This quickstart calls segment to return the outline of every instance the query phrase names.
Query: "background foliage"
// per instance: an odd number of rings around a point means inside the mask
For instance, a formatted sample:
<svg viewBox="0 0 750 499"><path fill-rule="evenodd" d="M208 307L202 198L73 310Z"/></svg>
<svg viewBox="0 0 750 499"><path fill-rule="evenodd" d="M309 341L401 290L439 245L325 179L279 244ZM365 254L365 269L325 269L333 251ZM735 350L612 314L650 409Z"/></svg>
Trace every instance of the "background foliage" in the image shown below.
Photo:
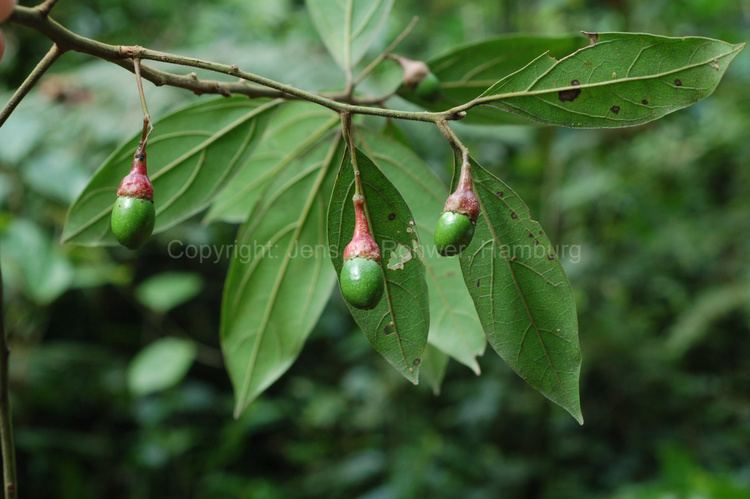
<svg viewBox="0 0 750 499"><path fill-rule="evenodd" d="M111 497L523 497L747 497L750 492L750 399L747 392L750 374L750 244L744 233L750 214L748 156L750 53L743 52L711 99L645 127L612 131L456 127L480 162L512 185L529 204L555 244L573 246L565 265L576 295L583 352L582 403L587 422L583 428L520 381L494 354L481 357L482 378L457 363L450 363L440 398L428 386L412 387L373 352L335 295L296 364L238 420L232 420L232 391L217 347L220 296L228 262L169 257L169 241L219 244L233 241L235 225L192 222L157 236L138 256L122 250L60 246L59 240L66 209L96 167L140 126L140 111L130 75L113 66L68 53L0 131L0 240L7 292L7 326L13 334L12 385L22 488L26 497L86 498ZM134 43L225 60L306 88L336 88L341 74L319 41L302 1L225 0L196 3L188 10L171 0L61 2L54 13L75 30L111 43ZM416 13L423 19L401 50L412 57L431 57L455 45L504 32L565 33L581 29L642 31L671 35L705 35L734 42L746 41L750 32L750 7L734 0L504 1L398 0L386 30L392 37ZM47 48L46 42L20 29L5 29L9 44L0 72L6 96ZM432 126L410 123L402 128L406 139L447 181L449 151ZM146 87L155 117L194 99L188 92Z"/></svg>

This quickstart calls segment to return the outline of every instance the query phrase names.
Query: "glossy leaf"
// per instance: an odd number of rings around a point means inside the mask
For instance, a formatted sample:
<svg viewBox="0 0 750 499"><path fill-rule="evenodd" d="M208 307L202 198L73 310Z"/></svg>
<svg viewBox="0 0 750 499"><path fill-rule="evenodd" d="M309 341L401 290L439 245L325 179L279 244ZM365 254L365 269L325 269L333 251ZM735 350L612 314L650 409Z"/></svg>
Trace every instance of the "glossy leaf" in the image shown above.
<svg viewBox="0 0 750 499"><path fill-rule="evenodd" d="M429 385L432 390L434 395L440 395L442 384L445 376L449 359L448 355L429 343L423 356L423 361L421 365L421 375L423 380Z"/></svg>
<svg viewBox="0 0 750 499"><path fill-rule="evenodd" d="M339 123L339 116L327 109L317 105L303 102L289 102L279 108L268 125L262 140L248 161L241 165L236 174L216 198L206 217L207 222L219 220L234 223L241 223L245 221L255 205L262 196L269 183L285 168L289 168L300 171L309 166L309 158L319 154L310 152L317 148L324 151L328 149L333 127Z"/></svg>
<svg viewBox="0 0 750 499"><path fill-rule="evenodd" d="M587 39L579 34L556 36L535 36L520 34L510 34L475 43L464 45L428 61L431 70L440 80L440 97L433 101L422 100L412 91L403 88L400 92L401 96L431 111L442 111L468 102L480 95L500 79L524 67L530 61L548 51L553 57L562 57L586 45ZM494 125L498 124L533 123L528 119L488 106L472 109L464 121L468 123Z"/></svg>
<svg viewBox="0 0 750 499"><path fill-rule="evenodd" d="M732 60L744 46L701 37L674 38L642 34L616 33L589 34L592 44L558 60L544 53L522 69L497 82L483 94L482 100L490 107L510 112L547 124L570 127L609 128L632 126L649 122L698 102L713 92Z"/></svg>
<svg viewBox="0 0 750 499"><path fill-rule="evenodd" d="M307 0L307 8L315 26L326 47L340 67L344 69L351 68L359 62L384 26L393 5L393 0Z"/></svg>
<svg viewBox="0 0 750 499"><path fill-rule="evenodd" d="M129 389L133 394L141 396L164 390L173 386L180 382L188 372L197 354L197 348L194 342L186 339L168 337L157 340L143 349L134 357L129 366L127 376Z"/></svg>
<svg viewBox="0 0 750 499"><path fill-rule="evenodd" d="M464 277L490 344L514 371L542 394L568 411L579 423L583 424L579 396L579 378L581 361L575 300L569 283L553 247L538 222L532 219L527 206L510 187L474 162L473 173L475 191L480 201L482 211L472 243L463 251L460 257Z"/></svg>
<svg viewBox="0 0 750 499"><path fill-rule="evenodd" d="M250 100L242 97L206 101L183 109L156 122L148 147L148 169L154 188L154 201L157 214L155 232L160 232L205 209L219 190L241 164L247 160L263 132L269 117L280 101ZM129 171L132 157L140 137L140 132L110 156L95 174L69 210L63 234L63 241L86 245L116 244L109 228L109 217L119 182Z"/></svg>
<svg viewBox="0 0 750 499"><path fill-rule="evenodd" d="M379 304L373 310L360 310L348 305L350 312L374 348L397 370L412 383L416 384L429 329L429 310L427 286L418 237L414 227L414 219L406 203L398 191L365 154L358 150L357 159L362 181L372 233L381 251L383 269L385 276L385 293ZM342 253L352 236L354 225L354 212L352 200L354 193L354 177L348 157L342 164L331 198L328 214L328 237L331 257L338 276L343 263Z"/></svg>
<svg viewBox="0 0 750 499"><path fill-rule="evenodd" d="M325 151L303 170L285 169L277 175L247 221L240 229L236 247L225 284L221 322L221 343L227 369L235 391L235 416L239 415L253 400L277 379L292 365L330 296L335 280L333 270L327 262L328 254L325 228L327 204L343 154L338 134Z"/></svg>
<svg viewBox="0 0 750 499"><path fill-rule="evenodd" d="M407 147L393 139L382 135L363 131L357 134L361 139L363 149L391 183L399 188L416 221L416 228L424 249L424 262L430 301L430 320L429 343L470 368L478 374L480 369L476 359L483 354L487 343L470 296L465 288L458 259L441 257L436 251L433 241L434 227L442 211L444 202L449 193L446 187L423 160Z"/></svg>

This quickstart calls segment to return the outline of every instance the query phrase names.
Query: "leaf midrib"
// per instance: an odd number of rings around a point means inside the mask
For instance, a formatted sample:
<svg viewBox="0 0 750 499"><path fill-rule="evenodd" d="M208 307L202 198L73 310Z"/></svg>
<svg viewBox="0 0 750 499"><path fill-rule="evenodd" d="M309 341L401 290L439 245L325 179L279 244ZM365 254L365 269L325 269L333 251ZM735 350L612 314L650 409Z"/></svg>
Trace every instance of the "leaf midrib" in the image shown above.
<svg viewBox="0 0 750 499"><path fill-rule="evenodd" d="M276 302L276 296L280 288L286 273L290 259L290 253L291 245L297 240L313 206L319 190L333 162L340 138L337 136L333 141L325 162L306 200L305 205L296 223L296 228L288 245L281 268L271 291L260 326L256 335L254 345L242 385L235 411L235 418L247 404L247 395L259 349L263 339L270 316Z"/></svg>
<svg viewBox="0 0 750 499"><path fill-rule="evenodd" d="M643 81L657 79L674 74L710 64L712 62L734 55L744 48L745 44L744 43L733 46L731 50L706 60L670 70L654 74L608 80L599 82L536 90L526 90L481 96L472 102L475 105L479 105L507 99L544 95L573 90L581 90L591 88L604 87L637 81ZM517 71L496 82L494 86L520 73L543 57L548 57L550 52L545 52L525 66ZM556 67L561 61L556 61L552 68ZM681 87L675 87L681 89L689 90L689 88ZM492 92L492 87L485 92L485 93Z"/></svg>

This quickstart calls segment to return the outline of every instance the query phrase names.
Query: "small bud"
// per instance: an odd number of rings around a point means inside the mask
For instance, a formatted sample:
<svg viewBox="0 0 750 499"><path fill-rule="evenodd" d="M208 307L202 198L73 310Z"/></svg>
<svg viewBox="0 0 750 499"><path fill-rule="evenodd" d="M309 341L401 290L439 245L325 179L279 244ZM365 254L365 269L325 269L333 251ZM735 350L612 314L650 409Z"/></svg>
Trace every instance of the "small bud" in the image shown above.
<svg viewBox="0 0 750 499"><path fill-rule="evenodd" d="M155 211L153 203L153 187L147 174L146 157L145 149L139 147L134 157L130 173L123 178L117 192L117 199L112 211L110 223L112 232L118 241L124 246L131 249L138 249L151 235L155 222Z"/></svg>
<svg viewBox="0 0 750 499"><path fill-rule="evenodd" d="M446 201L443 212L437 223L434 235L435 244L439 253L444 256L454 256L460 253L472 240L477 219L480 212L480 204L473 190L470 167L470 163L466 162L462 165L461 174L457 189L450 195Z"/></svg>
<svg viewBox="0 0 750 499"><path fill-rule="evenodd" d="M403 70L403 83L407 88L412 89L419 98L430 101L435 100L440 96L440 80L431 72L429 67L425 62L409 59L405 57L396 55L390 56L397 61L401 66Z"/></svg>
<svg viewBox="0 0 750 499"><path fill-rule="evenodd" d="M356 194L353 199L355 211L355 226L352 239L345 249L343 255L344 261L340 275L340 284L343 297L354 307L362 309L372 309L380 302L384 289L384 277L382 268L380 264L381 257L379 248L371 235L364 207L364 197Z"/></svg>

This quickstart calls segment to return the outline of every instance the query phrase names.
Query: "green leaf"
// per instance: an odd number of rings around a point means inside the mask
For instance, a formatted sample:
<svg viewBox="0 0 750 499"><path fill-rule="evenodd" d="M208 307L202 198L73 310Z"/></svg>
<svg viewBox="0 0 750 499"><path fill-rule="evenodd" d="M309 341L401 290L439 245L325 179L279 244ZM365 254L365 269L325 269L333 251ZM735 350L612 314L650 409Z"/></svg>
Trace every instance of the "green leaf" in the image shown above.
<svg viewBox="0 0 750 499"><path fill-rule="evenodd" d="M49 304L74 285L75 269L65 257L59 245L40 227L28 219L17 218L12 220L4 229L0 237L0 256L6 283L15 288L21 289L28 298L41 305Z"/></svg>
<svg viewBox="0 0 750 499"><path fill-rule="evenodd" d="M365 154L357 150L357 161L361 176L371 229L382 254L382 265L385 276L385 293L379 304L373 310L360 310L348 305L350 312L374 348L397 370L412 383L417 384L420 364L427 340L429 325L428 293L422 257L413 217L406 203L396 189ZM354 226L354 212L352 200L354 193L354 177L348 156L341 166L332 195L328 212L328 238L331 257L338 276L343 264L343 251L351 238Z"/></svg>
<svg viewBox="0 0 750 499"><path fill-rule="evenodd" d="M492 108L509 112L547 124L570 127L609 128L632 126L649 122L696 103L713 92L731 62L744 45L697 37L672 38L645 34L611 33L589 34L592 44L558 60L547 54L542 54L522 69L500 80L485 92L480 100Z"/></svg>
<svg viewBox="0 0 750 499"><path fill-rule="evenodd" d="M338 65L345 70L354 67L362 58L386 22L393 5L393 0L306 0L307 8L314 24L322 40Z"/></svg>
<svg viewBox="0 0 750 499"><path fill-rule="evenodd" d="M167 389L179 383L188 372L197 354L196 344L189 340L171 337L157 340L146 347L135 356L128 367L127 378L130 391L137 396L141 396Z"/></svg>
<svg viewBox="0 0 750 499"><path fill-rule="evenodd" d="M318 151L304 170L284 169L274 180L240 231L225 285L222 306L221 329L221 343L227 369L235 391L235 416L239 416L246 407L292 365L330 296L335 280L332 268L327 264L326 207L343 154L337 134L325 151Z"/></svg>
<svg viewBox="0 0 750 499"><path fill-rule="evenodd" d="M136 290L135 295L139 302L149 309L160 313L164 313L180 305L189 301L199 294L203 285L200 275L194 273L180 272L164 272L151 277L140 284Z"/></svg>
<svg viewBox="0 0 750 499"><path fill-rule="evenodd" d="M257 140L261 136L271 112L281 101L251 100L241 97L207 101L182 109L156 123L148 145L148 159L149 173L154 186L154 201L157 214L155 232L160 232L205 209L222 186L248 158ZM105 245L116 244L109 227L109 218L119 182L129 172L133 154L140 138L140 133L113 153L99 169L69 210L63 234L63 241L86 245Z"/></svg>
<svg viewBox="0 0 750 499"><path fill-rule="evenodd" d="M476 43L461 46L428 61L429 68L441 81L441 95L437 100L429 101L421 99L412 91L401 89L400 95L410 101L432 111L442 111L468 102L480 95L500 79L524 67L530 61L548 51L552 56L561 57L572 52L586 44L586 38L578 34L555 36L535 36L520 34L510 34ZM522 123L530 123L530 120L487 106L472 109L463 122L467 123L491 125Z"/></svg>
<svg viewBox="0 0 750 499"><path fill-rule="evenodd" d="M531 219L528 207L509 186L473 162L474 187L481 204L482 214L478 221L473 241L461 254L460 259L465 281L473 299L489 343L514 371L542 394L568 411L579 423L583 424L579 396L579 377L581 361L575 300L569 283L553 247L537 221Z"/></svg>
<svg viewBox="0 0 750 499"><path fill-rule="evenodd" d="M433 243L434 228L442 211L443 205L449 193L447 189L426 163L410 149L396 140L388 137L362 130L358 135L361 139L363 148L369 157L392 184L398 186L414 216L417 232L425 250L423 258L430 299L430 328L428 342L479 374L480 370L476 358L484 353L486 340L469 294L464 285L458 258L445 258L438 254Z"/></svg>
<svg viewBox="0 0 750 499"><path fill-rule="evenodd" d="M280 107L274 114L273 119L268 125L262 140L248 161L243 164L232 179L215 199L206 217L206 222L221 220L226 222L239 223L245 221L269 184L282 169L289 168L300 171L309 166L309 157L318 153L310 153L316 148L327 150L329 146L331 130L340 121L338 115L318 105L302 102L290 102Z"/></svg>
<svg viewBox="0 0 750 499"><path fill-rule="evenodd" d="M436 396L440 394L443 380L445 376L449 359L448 355L432 345L428 343L423 356L423 361L421 365L421 373L422 377L430 387Z"/></svg>

